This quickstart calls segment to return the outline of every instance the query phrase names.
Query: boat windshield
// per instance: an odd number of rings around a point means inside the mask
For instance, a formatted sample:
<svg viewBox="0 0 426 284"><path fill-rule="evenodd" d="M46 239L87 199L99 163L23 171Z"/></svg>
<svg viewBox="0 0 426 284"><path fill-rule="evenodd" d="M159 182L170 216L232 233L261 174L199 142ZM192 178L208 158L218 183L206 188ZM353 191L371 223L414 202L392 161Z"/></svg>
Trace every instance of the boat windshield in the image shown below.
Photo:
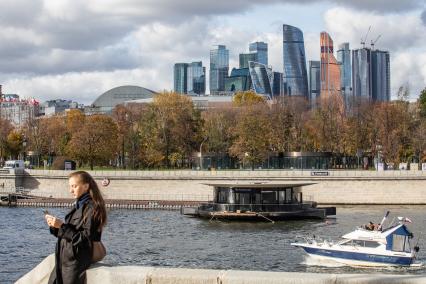
<svg viewBox="0 0 426 284"><path fill-rule="evenodd" d="M376 241L364 240L344 240L339 243L341 245L347 245L363 247L372 248L376 248L380 246L380 243Z"/></svg>

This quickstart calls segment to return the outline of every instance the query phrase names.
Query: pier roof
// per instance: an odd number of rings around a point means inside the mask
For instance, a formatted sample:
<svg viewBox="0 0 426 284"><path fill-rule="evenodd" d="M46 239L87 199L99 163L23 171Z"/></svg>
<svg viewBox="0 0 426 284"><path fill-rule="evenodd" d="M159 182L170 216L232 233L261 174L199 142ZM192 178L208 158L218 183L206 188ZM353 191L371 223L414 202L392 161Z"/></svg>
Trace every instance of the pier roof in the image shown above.
<svg viewBox="0 0 426 284"><path fill-rule="evenodd" d="M251 188L268 189L270 190L276 188L298 187L302 186L306 186L315 184L317 183L309 182L302 182L290 181L288 182L258 182L246 183L234 183L204 183L204 185L212 186L217 187L222 187L243 188Z"/></svg>

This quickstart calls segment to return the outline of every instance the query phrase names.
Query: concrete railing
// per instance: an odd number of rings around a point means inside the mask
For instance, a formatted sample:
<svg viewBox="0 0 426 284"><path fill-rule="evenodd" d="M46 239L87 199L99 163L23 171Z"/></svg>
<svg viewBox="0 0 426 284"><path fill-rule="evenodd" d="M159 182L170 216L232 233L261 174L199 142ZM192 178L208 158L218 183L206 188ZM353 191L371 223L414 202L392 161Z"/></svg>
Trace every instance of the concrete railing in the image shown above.
<svg viewBox="0 0 426 284"><path fill-rule="evenodd" d="M412 284L426 283L426 275L402 275L380 274L332 274L285 272L248 271L228 270L197 269L177 268L168 268L129 266L120 266L114 267L98 264L87 271L87 284L96 283L133 284L137 283L146 284L249 284L285 284L289 283L294 284L330 284L357 283L394 284L399 283ZM54 265L54 255L50 255L31 271L16 282L18 284L42 284L47 283L50 273L53 269Z"/></svg>
<svg viewBox="0 0 426 284"><path fill-rule="evenodd" d="M172 170L156 171L152 170L128 171L123 171L119 170L115 171L107 170L109 171L89 171L94 177L115 177L122 178L127 177L131 178L135 177L170 178L176 177L179 178L200 178L217 177L240 178L261 178L265 177L286 178L325 178L402 178L417 177L426 178L426 171L416 170L402 170L380 171L346 170L253 170L214 170L208 171L186 170ZM44 176L61 177L68 176L71 171L51 170L26 170L26 173L33 176Z"/></svg>

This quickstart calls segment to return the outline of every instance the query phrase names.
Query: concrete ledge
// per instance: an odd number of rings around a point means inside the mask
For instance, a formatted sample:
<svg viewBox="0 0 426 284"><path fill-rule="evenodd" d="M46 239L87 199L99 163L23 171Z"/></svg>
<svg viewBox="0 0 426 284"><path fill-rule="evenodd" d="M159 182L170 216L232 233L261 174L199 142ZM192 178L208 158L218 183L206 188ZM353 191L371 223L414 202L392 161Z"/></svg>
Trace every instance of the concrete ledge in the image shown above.
<svg viewBox="0 0 426 284"><path fill-rule="evenodd" d="M135 284L139 283L144 284L365 284L395 284L399 283L404 284L415 284L426 283L426 275L404 275L382 274L330 274L286 272L247 271L231 270L195 269L179 268L161 268L134 266L120 266L112 267L101 264L97 264L87 271L87 283ZM47 283L50 274L54 266L54 255L52 254L46 258L31 271L16 282L18 284L43 284Z"/></svg>

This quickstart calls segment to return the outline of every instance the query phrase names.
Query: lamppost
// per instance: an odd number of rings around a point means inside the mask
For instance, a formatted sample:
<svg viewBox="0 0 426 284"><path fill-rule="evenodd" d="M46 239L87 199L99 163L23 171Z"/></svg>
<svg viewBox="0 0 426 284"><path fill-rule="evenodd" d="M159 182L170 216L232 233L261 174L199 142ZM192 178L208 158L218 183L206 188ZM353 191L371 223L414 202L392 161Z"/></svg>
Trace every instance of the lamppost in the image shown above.
<svg viewBox="0 0 426 284"><path fill-rule="evenodd" d="M200 170L203 170L203 162L202 151L202 147L205 141L206 142L208 139L208 137L204 137L204 138L200 145L200 149L199 153L200 163L199 161L200 165Z"/></svg>
<svg viewBox="0 0 426 284"><path fill-rule="evenodd" d="M25 136L23 139L22 145L23 147L23 159L25 164L25 157L26 159L25 154L25 149L27 145L27 140Z"/></svg>

